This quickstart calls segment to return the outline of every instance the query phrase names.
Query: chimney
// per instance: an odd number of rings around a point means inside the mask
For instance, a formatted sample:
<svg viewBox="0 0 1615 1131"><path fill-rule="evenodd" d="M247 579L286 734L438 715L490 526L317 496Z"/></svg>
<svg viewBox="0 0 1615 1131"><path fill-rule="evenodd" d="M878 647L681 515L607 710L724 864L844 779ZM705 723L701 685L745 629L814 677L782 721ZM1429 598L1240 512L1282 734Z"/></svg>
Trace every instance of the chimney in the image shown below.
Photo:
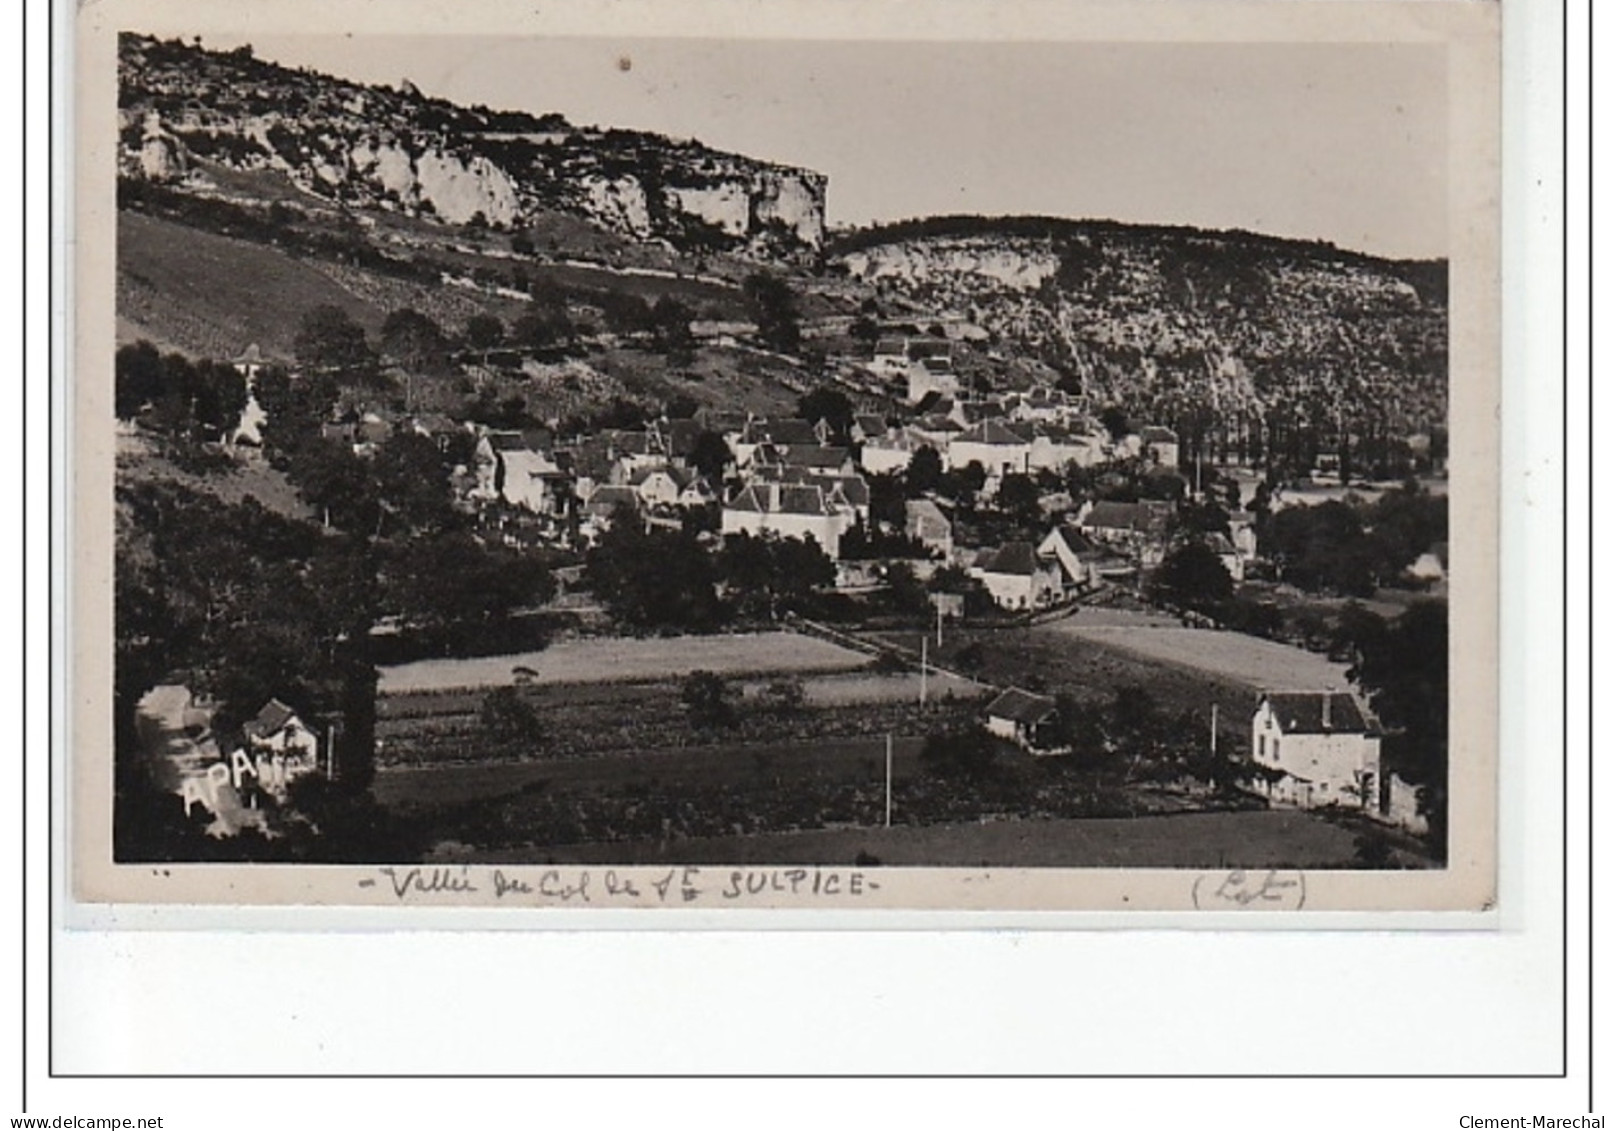
<svg viewBox="0 0 1615 1131"><path fill-rule="evenodd" d="M1332 706L1332 693L1325 691L1322 695L1322 728L1327 731L1332 728L1331 708Z"/></svg>

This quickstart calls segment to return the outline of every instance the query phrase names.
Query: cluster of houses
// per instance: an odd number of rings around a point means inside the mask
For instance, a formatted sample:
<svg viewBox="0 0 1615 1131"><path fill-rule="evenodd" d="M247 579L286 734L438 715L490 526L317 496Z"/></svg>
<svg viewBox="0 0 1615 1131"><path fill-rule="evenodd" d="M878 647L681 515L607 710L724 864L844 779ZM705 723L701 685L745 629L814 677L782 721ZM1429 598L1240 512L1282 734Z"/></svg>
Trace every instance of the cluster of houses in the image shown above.
<svg viewBox="0 0 1615 1131"><path fill-rule="evenodd" d="M1248 782L1277 807L1308 809L1339 807L1363 812L1416 832L1425 832L1428 824L1419 809L1416 789L1394 773L1384 773L1381 757L1381 726L1371 711L1348 691L1322 690L1263 692L1252 715L1250 757L1256 771ZM987 731L1036 755L1069 754L1059 716L1059 703L1052 697L1013 687L1000 692L983 711Z"/></svg>

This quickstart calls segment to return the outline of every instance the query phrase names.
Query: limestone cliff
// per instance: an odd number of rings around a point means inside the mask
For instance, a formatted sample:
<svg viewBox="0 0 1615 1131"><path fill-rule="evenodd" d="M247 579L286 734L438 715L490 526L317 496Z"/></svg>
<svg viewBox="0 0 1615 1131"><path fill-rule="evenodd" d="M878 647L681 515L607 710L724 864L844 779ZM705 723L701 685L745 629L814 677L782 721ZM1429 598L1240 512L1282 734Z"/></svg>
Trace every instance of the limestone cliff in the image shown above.
<svg viewBox="0 0 1615 1131"><path fill-rule="evenodd" d="M824 244L825 177L811 171L776 165L646 133L574 126L558 116L462 107L424 96L406 80L396 89L366 86L257 60L248 47L225 53L129 34L120 40L121 176L206 188L209 168L278 171L304 192L351 207L395 210L455 224L480 223L515 231L544 211L569 213L634 239L662 241L680 250L727 252L771 260L811 262Z"/></svg>

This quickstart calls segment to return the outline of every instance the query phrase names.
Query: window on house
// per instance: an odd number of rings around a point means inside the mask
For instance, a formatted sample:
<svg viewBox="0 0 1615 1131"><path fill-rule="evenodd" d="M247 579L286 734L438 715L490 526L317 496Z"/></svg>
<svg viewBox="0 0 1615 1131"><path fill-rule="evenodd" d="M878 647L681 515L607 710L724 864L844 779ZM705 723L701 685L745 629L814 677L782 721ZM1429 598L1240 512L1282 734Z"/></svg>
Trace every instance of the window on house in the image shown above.
<svg viewBox="0 0 1615 1131"><path fill-rule="evenodd" d="M1266 735L1258 737L1258 759L1265 759L1266 755Z"/></svg>

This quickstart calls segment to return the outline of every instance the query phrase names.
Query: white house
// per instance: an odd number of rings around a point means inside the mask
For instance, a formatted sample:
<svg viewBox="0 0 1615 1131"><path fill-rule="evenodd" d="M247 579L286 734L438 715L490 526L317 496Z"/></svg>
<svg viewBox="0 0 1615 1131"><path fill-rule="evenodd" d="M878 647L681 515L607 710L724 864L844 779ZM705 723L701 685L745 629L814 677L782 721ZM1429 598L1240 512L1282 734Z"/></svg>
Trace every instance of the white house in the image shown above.
<svg viewBox="0 0 1615 1131"><path fill-rule="evenodd" d="M860 450L859 460L863 469L870 474L884 474L907 470L915 452L928 443L927 439L910 429L904 428L864 441Z"/></svg>
<svg viewBox="0 0 1615 1131"><path fill-rule="evenodd" d="M485 499L497 498L540 514L558 514L564 511L571 493L571 478L550 455L533 447L529 438L519 431L489 431L479 439L475 454L477 482L476 496Z"/></svg>
<svg viewBox="0 0 1615 1131"><path fill-rule="evenodd" d="M1147 459L1157 465L1166 468L1177 468L1179 460L1179 439L1175 432L1167 428L1156 426L1145 427L1140 433L1141 454Z"/></svg>
<svg viewBox="0 0 1615 1131"><path fill-rule="evenodd" d="M996 604L1003 608L1016 611L1031 610L1046 606L1057 600L1063 591L1062 571L1057 562L1041 560L1030 542L1012 542L997 550L984 552L968 573L981 580Z"/></svg>
<svg viewBox="0 0 1615 1131"><path fill-rule="evenodd" d="M642 503L647 507L682 505L683 493L695 478L693 473L670 466L643 468L631 475L628 485L633 488Z"/></svg>
<svg viewBox="0 0 1615 1131"><path fill-rule="evenodd" d="M1252 719L1252 754L1256 764L1282 776L1263 786L1274 803L1306 809L1332 805L1380 811L1381 773L1380 731L1377 723L1348 692L1306 691L1264 693Z"/></svg>
<svg viewBox="0 0 1615 1131"><path fill-rule="evenodd" d="M1054 754L1066 752L1066 748L1060 744L1057 732L1057 705L1053 698L1012 687L1004 691L991 702L984 711L986 729L993 735L1014 743L1035 754Z"/></svg>
<svg viewBox="0 0 1615 1131"><path fill-rule="evenodd" d="M948 447L948 462L950 467L963 468L974 462L979 463L988 474L1027 473L1031 447L1027 439L998 419L985 419L950 439Z"/></svg>
<svg viewBox="0 0 1615 1131"><path fill-rule="evenodd" d="M814 539L831 559L838 559L841 536L853 525L856 515L852 505L841 506L826 498L824 491L818 485L754 482L744 488L723 506L721 531L725 536L744 532L759 536L770 531L786 538L807 537Z"/></svg>
<svg viewBox="0 0 1615 1131"><path fill-rule="evenodd" d="M1100 563L1110 556L1090 540L1077 526L1063 523L1054 527L1037 546L1037 554L1041 559L1058 561L1070 585L1076 588L1086 588L1098 584L1101 578Z"/></svg>
<svg viewBox="0 0 1615 1131"><path fill-rule="evenodd" d="M1104 460L1104 439L1099 436L1076 431L1055 425L1036 425L1028 448L1028 467L1034 470L1060 470L1068 466L1091 467Z"/></svg>

